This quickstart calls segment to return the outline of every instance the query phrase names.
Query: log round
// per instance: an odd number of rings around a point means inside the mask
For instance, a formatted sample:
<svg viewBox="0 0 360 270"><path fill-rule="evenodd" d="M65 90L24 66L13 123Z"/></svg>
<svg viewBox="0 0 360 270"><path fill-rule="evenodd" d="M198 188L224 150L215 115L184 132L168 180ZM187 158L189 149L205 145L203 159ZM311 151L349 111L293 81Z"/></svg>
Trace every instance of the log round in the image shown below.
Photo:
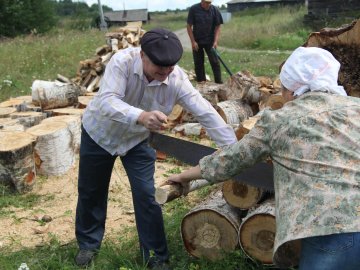
<svg viewBox="0 0 360 270"><path fill-rule="evenodd" d="M237 236L239 226L241 218L239 210L228 205L222 197L221 191L218 191L202 204L194 208L183 218L181 226L181 232L184 245L189 254L199 258L203 257L213 261L221 258L224 252L229 252L235 250L238 245Z"/></svg>
<svg viewBox="0 0 360 270"><path fill-rule="evenodd" d="M10 107L0 107L0 118L5 118L11 116L9 115L17 111L16 108Z"/></svg>
<svg viewBox="0 0 360 270"><path fill-rule="evenodd" d="M243 220L239 229L239 242L240 246L246 255L251 259L260 261L262 264L271 265L273 264L273 259L272 261L274 242L276 230L275 209L275 204L273 200L265 202L257 207L249 210L248 214Z"/></svg>
<svg viewBox="0 0 360 270"><path fill-rule="evenodd" d="M7 118L0 118L0 130L3 131L24 131L25 129L25 127L19 123L20 122L16 119L13 119L9 117Z"/></svg>
<svg viewBox="0 0 360 270"><path fill-rule="evenodd" d="M60 122L56 122L42 123L30 128L26 132L38 138L35 146L35 162L37 173L43 175L61 175L68 171L74 163L75 159L75 153L73 147L72 148L71 135L67 123L58 121Z"/></svg>
<svg viewBox="0 0 360 270"><path fill-rule="evenodd" d="M0 183L12 187L17 191L21 193L31 190L31 189L35 182L35 169L34 152L35 138L24 132L11 131L0 131Z"/></svg>
<svg viewBox="0 0 360 270"><path fill-rule="evenodd" d="M78 98L80 91L79 87L73 84L64 83L38 80L35 80L32 85L32 99L34 104L40 106L43 110L46 109L66 107L74 104L78 102Z"/></svg>
<svg viewBox="0 0 360 270"><path fill-rule="evenodd" d="M87 107L90 102L93 98L93 96L79 96L78 99L78 103L77 108L83 109Z"/></svg>
<svg viewBox="0 0 360 270"><path fill-rule="evenodd" d="M71 143L75 153L78 153L80 148L81 134L81 119L79 115L63 115L61 116L57 116L51 117L44 119L41 123L45 123L56 122L65 122L67 125L71 135Z"/></svg>
<svg viewBox="0 0 360 270"><path fill-rule="evenodd" d="M222 191L224 198L228 204L229 204L242 210L246 210L254 206L267 197L269 193L262 189L245 184L241 183L240 181L229 180L223 183Z"/></svg>
<svg viewBox="0 0 360 270"><path fill-rule="evenodd" d="M251 107L246 103L240 100L226 100L228 101L219 102L217 105L217 111L227 124L241 124L241 122L250 117L254 115L253 114Z"/></svg>

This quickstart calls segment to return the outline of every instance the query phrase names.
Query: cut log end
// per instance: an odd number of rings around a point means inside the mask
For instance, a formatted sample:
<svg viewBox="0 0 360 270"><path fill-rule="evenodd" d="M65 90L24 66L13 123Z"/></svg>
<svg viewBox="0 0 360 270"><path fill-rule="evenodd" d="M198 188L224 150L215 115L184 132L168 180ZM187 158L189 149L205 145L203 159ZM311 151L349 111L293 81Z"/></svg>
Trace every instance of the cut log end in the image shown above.
<svg viewBox="0 0 360 270"><path fill-rule="evenodd" d="M182 225L182 232L184 245L188 252L192 255L199 258L204 257L211 260L216 260L222 257L222 252L231 251L235 249L237 245L237 232L233 225L226 220L226 218L211 210L206 210L194 213L183 220Z"/></svg>

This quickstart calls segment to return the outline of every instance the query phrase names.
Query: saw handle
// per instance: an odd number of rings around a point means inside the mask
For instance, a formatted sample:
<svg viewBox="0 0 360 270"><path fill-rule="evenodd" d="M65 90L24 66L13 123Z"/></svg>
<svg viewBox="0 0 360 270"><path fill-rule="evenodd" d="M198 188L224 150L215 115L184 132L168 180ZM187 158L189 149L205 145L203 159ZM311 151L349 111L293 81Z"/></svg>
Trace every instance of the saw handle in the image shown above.
<svg viewBox="0 0 360 270"><path fill-rule="evenodd" d="M215 49L217 48L212 47L211 49L213 52L217 57L220 61L230 76L233 76L233 74L229 68L227 66L220 56L219 52Z"/></svg>

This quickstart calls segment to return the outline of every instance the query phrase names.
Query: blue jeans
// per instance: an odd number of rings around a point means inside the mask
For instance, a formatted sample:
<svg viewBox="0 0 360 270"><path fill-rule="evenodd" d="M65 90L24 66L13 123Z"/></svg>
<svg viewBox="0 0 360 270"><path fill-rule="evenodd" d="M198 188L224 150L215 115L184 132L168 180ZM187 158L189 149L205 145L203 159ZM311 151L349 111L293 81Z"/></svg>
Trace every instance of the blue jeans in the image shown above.
<svg viewBox="0 0 360 270"><path fill-rule="evenodd" d="M360 232L357 233L350 233L336 234L306 238L302 239L302 248L299 267L299 270L360 270Z"/></svg>
<svg viewBox="0 0 360 270"><path fill-rule="evenodd" d="M109 184L114 163L117 156L112 156L102 148L82 129L80 153L78 187L78 200L76 212L76 227L75 231L78 244L80 249L91 250L97 250L100 248L105 229ZM165 234L161 207L155 200L154 176L156 155L155 150L148 145L147 141L143 141L128 151L126 155L121 157L121 160L129 179L131 187L136 223L140 244L141 252L145 261L149 259L152 250L159 261L167 261L169 257L168 252Z"/></svg>

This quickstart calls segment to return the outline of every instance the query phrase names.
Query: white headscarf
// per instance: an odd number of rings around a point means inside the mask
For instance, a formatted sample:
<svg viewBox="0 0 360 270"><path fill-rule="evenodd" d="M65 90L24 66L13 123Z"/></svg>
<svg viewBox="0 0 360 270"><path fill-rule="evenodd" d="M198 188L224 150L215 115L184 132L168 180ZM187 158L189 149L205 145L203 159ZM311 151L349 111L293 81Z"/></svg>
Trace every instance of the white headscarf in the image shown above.
<svg viewBox="0 0 360 270"><path fill-rule="evenodd" d="M343 87L338 85L337 83L340 64L329 51L315 47L299 47L292 53L283 66L280 73L280 82L290 91L294 92L294 96L299 96L308 91L314 91L327 92L340 95L347 96L347 95Z"/></svg>

